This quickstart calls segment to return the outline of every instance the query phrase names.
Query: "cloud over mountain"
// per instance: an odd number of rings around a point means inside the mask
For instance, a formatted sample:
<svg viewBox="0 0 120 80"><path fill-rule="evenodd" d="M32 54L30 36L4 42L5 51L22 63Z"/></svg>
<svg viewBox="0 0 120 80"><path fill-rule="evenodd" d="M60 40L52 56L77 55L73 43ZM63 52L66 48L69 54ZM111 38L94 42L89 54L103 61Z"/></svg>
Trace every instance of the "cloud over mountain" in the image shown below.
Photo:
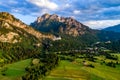
<svg viewBox="0 0 120 80"><path fill-rule="evenodd" d="M100 20L98 21L105 20L120 20L120 0L86 0L88 1L84 0L9 0L6 2L5 0L1 0L0 3L0 11L6 11L14 14L16 13L24 16L25 15L33 17L36 17L41 15L45 13L57 14L61 16L71 16L75 18L80 21L84 22L89 21L87 22L92 21ZM29 19L27 22L26 20L26 23L30 23ZM103 25L104 24L100 25L103 26Z"/></svg>
<svg viewBox="0 0 120 80"><path fill-rule="evenodd" d="M49 0L27 0L27 1L32 3L36 5L41 8L47 8L51 10L54 10L58 8L58 5L56 3L52 2Z"/></svg>

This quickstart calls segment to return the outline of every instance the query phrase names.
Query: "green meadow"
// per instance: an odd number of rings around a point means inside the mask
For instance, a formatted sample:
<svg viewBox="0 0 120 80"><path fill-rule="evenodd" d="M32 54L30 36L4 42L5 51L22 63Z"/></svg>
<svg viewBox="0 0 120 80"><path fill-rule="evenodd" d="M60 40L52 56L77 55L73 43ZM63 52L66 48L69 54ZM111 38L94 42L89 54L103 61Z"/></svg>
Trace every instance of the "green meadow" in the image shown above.
<svg viewBox="0 0 120 80"><path fill-rule="evenodd" d="M23 60L12 64L8 64L1 68L0 71L1 75L0 73L0 80L15 80L25 74L25 68L30 65L31 59L26 59L28 60Z"/></svg>
<svg viewBox="0 0 120 80"><path fill-rule="evenodd" d="M94 68L85 66L83 64L83 60L85 59L78 58L73 61L66 60L62 60L58 63L60 64L50 72L49 75L48 75L41 80L120 80L120 64L115 67L115 68L108 66L104 65L106 64L101 64L101 60L103 60L104 58L103 56L98 56L100 57L96 56L97 60L98 61L94 62L86 60L87 63L90 64L94 65ZM20 77L26 73L25 70L26 67L30 65L31 61L31 59L27 59L25 60L21 60L23 61L16 62L12 64L8 64L0 68L0 80L20 80ZM106 62L113 61L115 60L105 59L105 63ZM113 54L119 56L119 63L120 61L120 54Z"/></svg>
<svg viewBox="0 0 120 80"><path fill-rule="evenodd" d="M88 61L86 60L87 63L90 64L94 65L94 68L84 66L82 63L83 59L79 59L79 58L77 59L73 62L67 61L69 60L64 60L60 61L60 62L59 66L55 69L51 71L50 75L49 75L43 80L120 80L120 64L115 67L117 68L110 67L100 63L103 58L104 60L104 57L100 56L99 56L97 61L95 62ZM113 60L106 59L105 61L107 62L111 61L115 61ZM114 54L117 55L119 56L119 60L120 58L120 54ZM120 63L120 60L119 61Z"/></svg>

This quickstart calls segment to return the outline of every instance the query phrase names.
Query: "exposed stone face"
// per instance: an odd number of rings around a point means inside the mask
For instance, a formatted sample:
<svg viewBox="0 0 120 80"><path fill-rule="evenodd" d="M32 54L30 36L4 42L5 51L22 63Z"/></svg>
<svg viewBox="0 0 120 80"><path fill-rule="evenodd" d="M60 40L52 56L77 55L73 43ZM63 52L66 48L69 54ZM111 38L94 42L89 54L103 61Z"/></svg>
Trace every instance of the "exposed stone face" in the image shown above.
<svg viewBox="0 0 120 80"><path fill-rule="evenodd" d="M53 35L48 34L48 35L43 34L37 31L31 27L25 24L19 20L17 19L12 15L6 12L1 12L0 15L0 29L1 27L0 32L0 41L3 42L16 43L21 41L20 35L17 33L20 33L24 35L26 38L27 36L25 32L24 34L24 31L28 33L29 34L33 35L34 36L38 39L40 40L46 38L48 38L53 39ZM4 35L2 29L6 30L4 31ZM47 15L45 15L45 18L47 18ZM16 30L14 30L15 27ZM20 29L17 29L18 28Z"/></svg>
<svg viewBox="0 0 120 80"><path fill-rule="evenodd" d="M20 37L17 33L11 32L8 33L0 35L0 41L3 42L16 43L21 41L21 38Z"/></svg>
<svg viewBox="0 0 120 80"><path fill-rule="evenodd" d="M60 26L62 25L56 27L59 27L56 29L60 29L55 31L59 31L61 33L70 34L68 35L77 36L82 35L88 32L90 31L88 30L92 30L90 28L86 26L74 19L70 17L66 17L68 18L61 17L55 14L52 15L48 14L44 14L43 16L37 18L37 20L33 23L30 25L37 29L39 30L41 30L39 29L44 27L44 29L48 29L50 27L48 26L52 26L49 24L51 20L52 24L54 24L56 22L64 24L66 26ZM48 27L45 27L42 25L46 24L46 22ZM51 29L52 31L52 28Z"/></svg>

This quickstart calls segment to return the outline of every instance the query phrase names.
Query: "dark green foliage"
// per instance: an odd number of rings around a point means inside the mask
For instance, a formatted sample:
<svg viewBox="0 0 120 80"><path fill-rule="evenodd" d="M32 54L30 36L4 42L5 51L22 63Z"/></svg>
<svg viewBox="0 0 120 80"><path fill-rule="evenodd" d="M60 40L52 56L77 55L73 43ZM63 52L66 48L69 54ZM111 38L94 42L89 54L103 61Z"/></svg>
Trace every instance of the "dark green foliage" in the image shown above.
<svg viewBox="0 0 120 80"><path fill-rule="evenodd" d="M27 74L22 77L23 80L38 80L39 78L43 78L42 77L47 75L51 69L55 68L56 65L58 65L59 59L56 54L50 53L48 54L46 54L39 56L40 60L40 63L36 65L33 65L33 63L30 67L29 65L25 70L27 71Z"/></svg>
<svg viewBox="0 0 120 80"><path fill-rule="evenodd" d="M120 35L119 37L120 33L109 31L98 31L96 34L99 40L102 41L115 41L120 39Z"/></svg>
<svg viewBox="0 0 120 80"><path fill-rule="evenodd" d="M113 26L105 28L106 29L102 29L105 31L109 31L120 32L120 24Z"/></svg>
<svg viewBox="0 0 120 80"><path fill-rule="evenodd" d="M118 60L118 56L116 55L112 55L109 53L104 51L100 51L99 54L100 55L104 55L106 59Z"/></svg>
<svg viewBox="0 0 120 80"><path fill-rule="evenodd" d="M82 36L76 37L75 37L68 35L63 34L65 35L61 34L60 34L58 35L62 37L62 39L61 40L51 41L50 42L51 47L50 45L49 50L50 51L55 51L53 52L64 51L77 50L81 50L86 48L86 47L91 45L92 43L97 41L96 37L95 36L91 37L89 36L91 35L87 35L87 34Z"/></svg>
<svg viewBox="0 0 120 80"><path fill-rule="evenodd" d="M22 40L22 42L16 43L12 44L14 43L6 43L0 42L0 49L2 52L1 58L3 58L5 62L5 63L9 63L16 62L16 61L25 59L30 58L39 54L41 50L41 48L36 46L35 48L34 44L38 41L36 40L35 42L34 37L29 38L29 40L23 37Z"/></svg>
<svg viewBox="0 0 120 80"><path fill-rule="evenodd" d="M98 44L94 44L94 47L100 47L98 48L103 47L107 49L112 51L110 52L120 52L120 40L116 40L114 41L110 41L110 43L102 42L101 42Z"/></svg>
<svg viewBox="0 0 120 80"><path fill-rule="evenodd" d="M95 66L91 64L89 64L88 67L94 68Z"/></svg>
<svg viewBox="0 0 120 80"><path fill-rule="evenodd" d="M106 63L107 66L114 67L115 68L116 67L116 63L115 63L111 61L111 62Z"/></svg>
<svg viewBox="0 0 120 80"><path fill-rule="evenodd" d="M73 62L76 58L73 56L67 55L69 56L67 56L60 54L59 56L60 60L67 60L71 62Z"/></svg>
<svg viewBox="0 0 120 80"><path fill-rule="evenodd" d="M4 42L0 42L0 49L2 52L0 58L4 59L5 64L6 63L10 63L25 59L30 58L34 56L35 56L40 53L41 49L41 48L34 45L34 44L41 43L36 37L30 34L23 29L12 25L12 24L7 23L10 27L10 29L5 27L5 22L6 24L5 20L0 20L0 26L1 24L0 29L0 31L1 35L5 35L9 33L10 32L12 32L18 34L17 38L16 35L13 39L14 41L14 39L18 41L18 42L13 44L11 41L10 43ZM0 15L0 18L5 17L5 19L11 17L11 19L13 19L15 18L11 15L7 13L0 13L1 17Z"/></svg>
<svg viewBox="0 0 120 80"><path fill-rule="evenodd" d="M106 57L107 59L118 60L118 56L110 55L111 54L106 54Z"/></svg>
<svg viewBox="0 0 120 80"><path fill-rule="evenodd" d="M106 45L107 48L115 52L120 52L120 40L116 40L118 41L112 41L108 46Z"/></svg>
<svg viewBox="0 0 120 80"><path fill-rule="evenodd" d="M42 48L43 46L42 50L42 53L38 54L38 55L33 57L33 59L36 58L40 60L40 61L37 65L33 64L30 65L32 66L28 66L25 70L27 71L27 75L26 73L22 78L24 80L37 80L47 75L50 71L51 70L57 66L59 62L59 59L57 55L58 54L50 53L48 51L50 45L49 44L49 40L44 40L43 43Z"/></svg>
<svg viewBox="0 0 120 80"><path fill-rule="evenodd" d="M46 20L44 21L43 22L38 24L36 23L31 23L30 27L31 26L32 26L36 29L42 32L53 32L51 33L55 32L59 32L60 25L61 26L63 27L67 25L64 23L53 20Z"/></svg>

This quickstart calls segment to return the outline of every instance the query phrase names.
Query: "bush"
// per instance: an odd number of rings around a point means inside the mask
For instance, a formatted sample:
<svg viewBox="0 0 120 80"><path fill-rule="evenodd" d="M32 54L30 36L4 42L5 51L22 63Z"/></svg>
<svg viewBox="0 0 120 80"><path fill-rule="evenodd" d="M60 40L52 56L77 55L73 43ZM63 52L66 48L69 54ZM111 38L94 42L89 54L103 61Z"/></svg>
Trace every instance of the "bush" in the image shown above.
<svg viewBox="0 0 120 80"><path fill-rule="evenodd" d="M106 63L107 66L114 67L115 68L116 67L116 63L115 63L111 61L111 62Z"/></svg>
<svg viewBox="0 0 120 80"><path fill-rule="evenodd" d="M89 64L88 67L94 68L95 66L93 64Z"/></svg>

